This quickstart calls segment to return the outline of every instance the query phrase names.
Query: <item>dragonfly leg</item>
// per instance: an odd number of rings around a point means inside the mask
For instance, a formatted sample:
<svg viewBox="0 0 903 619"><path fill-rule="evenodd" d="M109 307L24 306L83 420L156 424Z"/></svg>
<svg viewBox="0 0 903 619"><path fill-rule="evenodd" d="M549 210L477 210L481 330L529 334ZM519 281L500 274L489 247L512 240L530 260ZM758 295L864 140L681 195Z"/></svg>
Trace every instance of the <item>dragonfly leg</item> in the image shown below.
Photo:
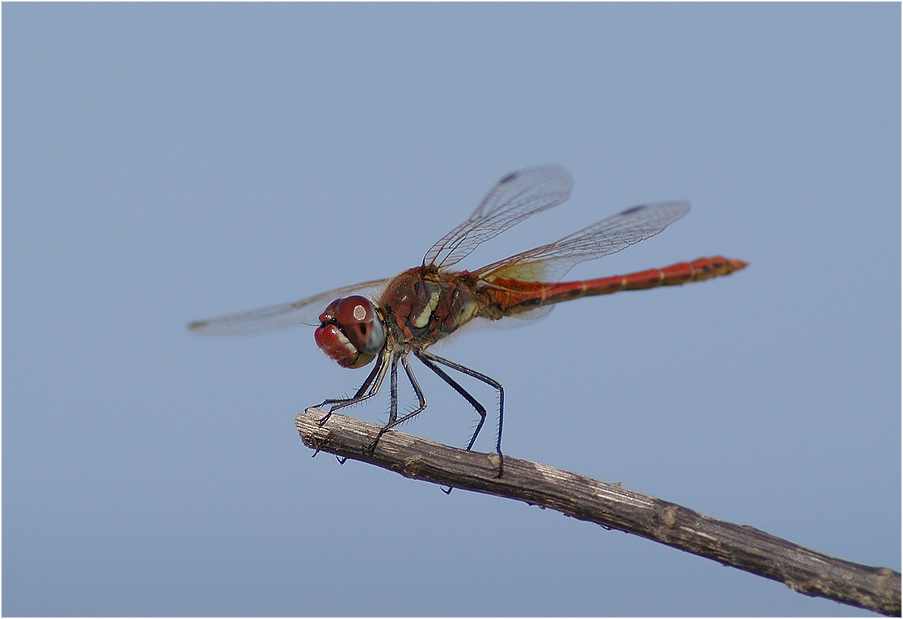
<svg viewBox="0 0 903 619"><path fill-rule="evenodd" d="M390 412L390 420L378 433L376 437L369 447L369 451L372 453L382 435L387 431L409 420L426 409L427 403L417 380L407 360L406 356L395 356L392 361L392 374L390 379L392 400ZM418 400L418 408L399 419L397 417L397 368L396 366L399 359L403 367L416 396Z"/></svg>
<svg viewBox="0 0 903 619"><path fill-rule="evenodd" d="M501 443L504 401L504 391L501 383L492 378L460 364L424 351L415 354L421 361L470 403L478 413L481 418L467 446L467 450L471 449L486 419L486 408L436 364L440 364L476 379L489 385L498 391L499 397L499 421L496 445L496 450L499 456L499 472L497 477L501 478L503 470L503 456L501 450Z"/></svg>
<svg viewBox="0 0 903 619"><path fill-rule="evenodd" d="M389 418L386 426L392 426L397 421L398 400L397 367L399 356L393 356L391 363L390 378L390 405Z"/></svg>
<svg viewBox="0 0 903 619"><path fill-rule="evenodd" d="M390 347L386 347L384 354L380 356L376 365L367 378L352 398L327 399L312 408L321 408L327 405L332 405L325 416L318 420L318 424L321 426L325 424L333 412L339 409L362 402L374 396L379 390L385 377L386 371L389 366L388 360L392 355Z"/></svg>

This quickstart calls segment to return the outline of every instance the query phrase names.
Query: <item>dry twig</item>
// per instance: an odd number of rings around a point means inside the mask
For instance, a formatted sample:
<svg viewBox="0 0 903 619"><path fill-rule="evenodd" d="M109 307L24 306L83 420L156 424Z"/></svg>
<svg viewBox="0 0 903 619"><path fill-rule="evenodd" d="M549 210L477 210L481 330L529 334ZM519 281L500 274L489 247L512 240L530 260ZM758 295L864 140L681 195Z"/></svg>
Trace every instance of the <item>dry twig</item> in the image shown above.
<svg viewBox="0 0 903 619"><path fill-rule="evenodd" d="M497 478L499 456L460 450L397 431L385 432L373 453L368 450L381 427L334 413L322 428L317 422L326 412L309 408L295 419L303 443L314 449L373 464L396 472L406 477L523 501L562 512L566 515L637 535L761 576L782 582L798 593L826 598L892 616L901 616L901 574L890 569L866 566L839 559L792 543L749 526L733 524L657 498L546 465L505 456L503 477Z"/></svg>

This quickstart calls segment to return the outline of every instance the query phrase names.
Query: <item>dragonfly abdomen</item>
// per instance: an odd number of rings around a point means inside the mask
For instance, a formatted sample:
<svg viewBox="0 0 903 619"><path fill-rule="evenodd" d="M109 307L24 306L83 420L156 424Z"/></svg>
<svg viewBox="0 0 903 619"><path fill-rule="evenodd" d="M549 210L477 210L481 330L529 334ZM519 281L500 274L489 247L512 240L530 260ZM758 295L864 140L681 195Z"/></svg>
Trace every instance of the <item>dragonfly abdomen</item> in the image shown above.
<svg viewBox="0 0 903 619"><path fill-rule="evenodd" d="M605 295L628 290L642 290L665 286L681 285L727 275L746 267L748 262L717 256L678 263L659 269L653 269L622 275L588 280L554 283L532 283L516 282L497 279L492 283L499 288L491 292L504 314L514 314L535 308L585 296Z"/></svg>

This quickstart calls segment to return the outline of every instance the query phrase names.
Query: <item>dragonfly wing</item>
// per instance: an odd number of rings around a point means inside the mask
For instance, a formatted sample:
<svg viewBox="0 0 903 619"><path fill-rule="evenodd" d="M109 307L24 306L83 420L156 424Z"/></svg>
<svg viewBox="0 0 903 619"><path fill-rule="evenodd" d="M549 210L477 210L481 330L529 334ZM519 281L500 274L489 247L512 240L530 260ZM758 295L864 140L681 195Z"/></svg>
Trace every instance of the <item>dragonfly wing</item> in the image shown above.
<svg viewBox="0 0 903 619"><path fill-rule="evenodd" d="M423 261L424 265L436 264L441 267L448 267L457 263L472 252L478 245L498 235L531 215L555 206L567 200L573 186L573 178L565 168L557 165L543 165L521 169L509 174L498 181L468 219L440 239L426 254Z"/></svg>
<svg viewBox="0 0 903 619"><path fill-rule="evenodd" d="M365 294L372 299L378 297L378 293L391 279L381 279L338 288L297 301L190 323L187 328L190 332L202 335L241 335L261 333L286 328L307 325L314 326L319 324L319 315L332 300L354 294Z"/></svg>
<svg viewBox="0 0 903 619"><path fill-rule="evenodd" d="M669 201L632 207L572 234L556 242L538 247L486 266L474 272L489 282L499 279L514 279L533 282L554 282L559 280L577 263L598 258L615 253L629 246L659 233L672 223L685 215L690 209L690 203L685 201Z"/></svg>

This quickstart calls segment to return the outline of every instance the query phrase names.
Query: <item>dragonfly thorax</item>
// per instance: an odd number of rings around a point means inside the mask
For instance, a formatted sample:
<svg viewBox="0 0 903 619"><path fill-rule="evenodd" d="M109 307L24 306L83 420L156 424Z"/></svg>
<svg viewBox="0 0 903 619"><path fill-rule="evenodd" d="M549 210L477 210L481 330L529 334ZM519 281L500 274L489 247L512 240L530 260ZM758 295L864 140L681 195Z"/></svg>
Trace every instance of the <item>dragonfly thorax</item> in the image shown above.
<svg viewBox="0 0 903 619"><path fill-rule="evenodd" d="M357 368L367 365L385 345L386 336L381 317L373 303L367 298L356 295L338 299L332 302L319 317L321 324L315 331L315 339L317 344L326 354L340 365L349 368Z"/></svg>

